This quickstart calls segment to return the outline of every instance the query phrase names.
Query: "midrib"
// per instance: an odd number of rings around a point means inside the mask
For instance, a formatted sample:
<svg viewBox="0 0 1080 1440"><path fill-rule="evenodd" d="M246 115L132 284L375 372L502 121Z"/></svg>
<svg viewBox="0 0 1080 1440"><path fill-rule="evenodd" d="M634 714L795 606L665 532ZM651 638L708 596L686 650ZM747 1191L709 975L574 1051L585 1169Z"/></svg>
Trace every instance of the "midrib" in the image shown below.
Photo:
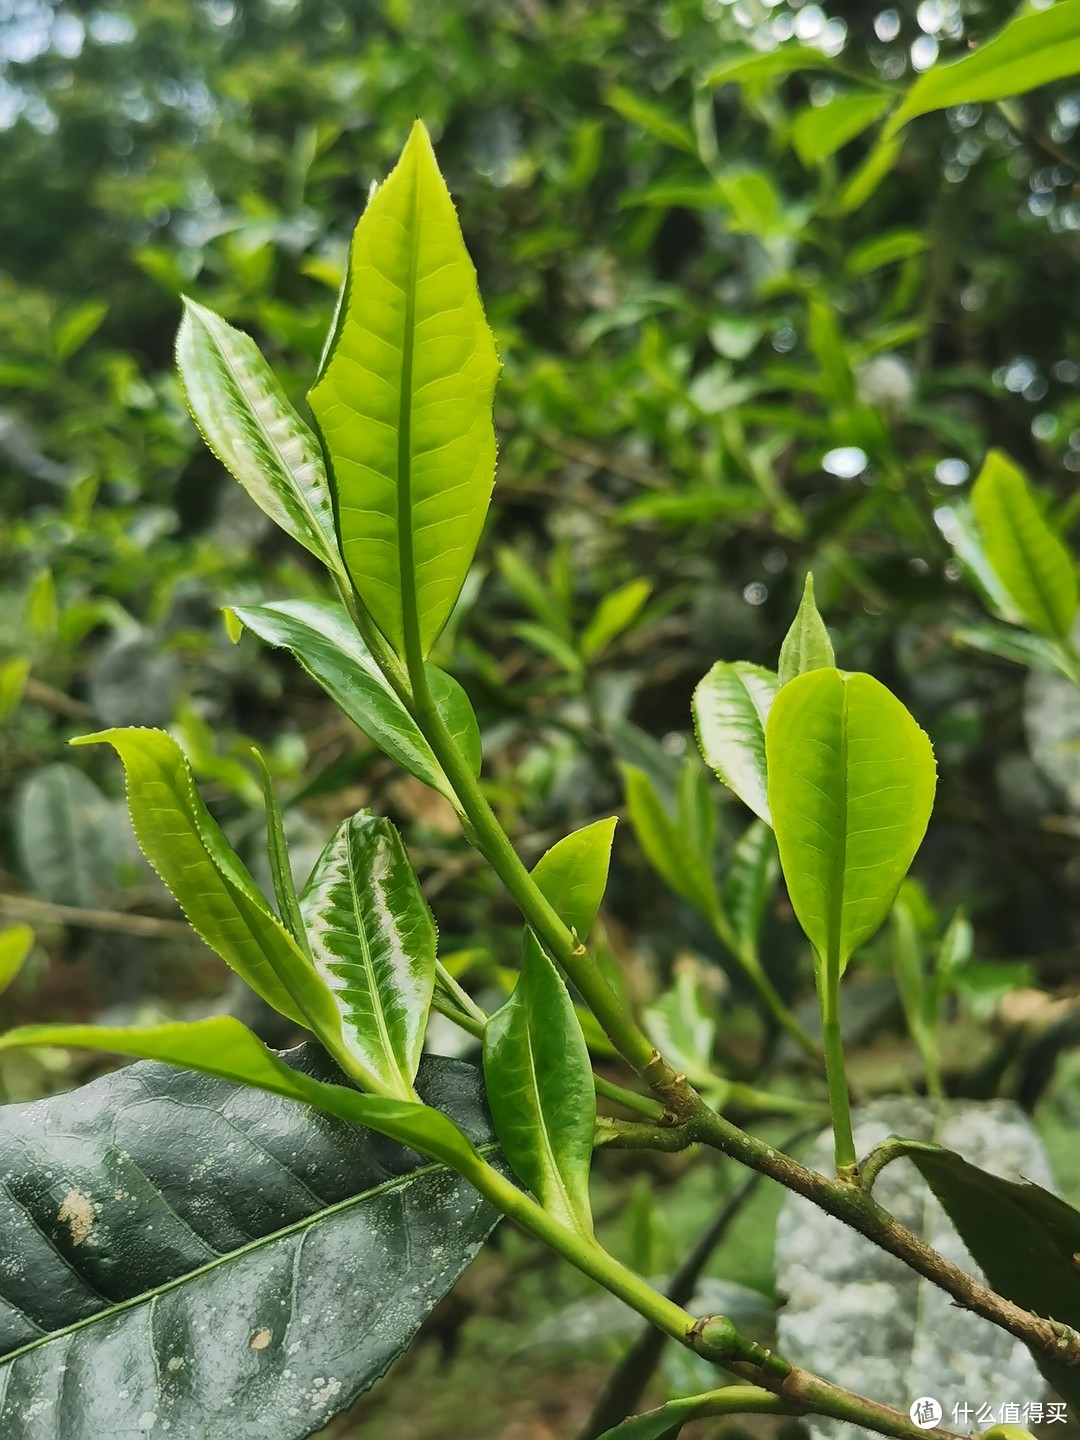
<svg viewBox="0 0 1080 1440"><path fill-rule="evenodd" d="M409 256L405 287L405 310L398 418L397 494L397 519L399 566L399 588L404 646L408 665L410 657L420 658L420 640L415 581L415 565L413 545L411 479L411 435L413 366L415 345L416 299L419 247L420 204L418 167L413 163L409 204Z"/></svg>

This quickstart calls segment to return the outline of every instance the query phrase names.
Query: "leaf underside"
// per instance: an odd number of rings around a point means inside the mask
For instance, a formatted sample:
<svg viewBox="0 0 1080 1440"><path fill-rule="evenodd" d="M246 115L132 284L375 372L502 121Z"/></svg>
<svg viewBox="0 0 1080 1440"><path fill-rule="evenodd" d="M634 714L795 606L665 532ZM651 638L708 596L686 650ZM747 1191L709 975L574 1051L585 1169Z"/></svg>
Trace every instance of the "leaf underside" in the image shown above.
<svg viewBox="0 0 1080 1440"><path fill-rule="evenodd" d="M145 1061L68 1094L0 1111L0 1355L0 1433L26 1440L98 1440L102 1437L165 1433L173 1440L299 1440L321 1426L373 1383L410 1343L419 1325L475 1254L497 1217L458 1175L366 1130L278 1096ZM491 1142L477 1071L459 1061L428 1059L418 1084L428 1101L452 1115L478 1144ZM342 1078L318 1047L306 1044L284 1058L297 1071L340 1083Z"/></svg>

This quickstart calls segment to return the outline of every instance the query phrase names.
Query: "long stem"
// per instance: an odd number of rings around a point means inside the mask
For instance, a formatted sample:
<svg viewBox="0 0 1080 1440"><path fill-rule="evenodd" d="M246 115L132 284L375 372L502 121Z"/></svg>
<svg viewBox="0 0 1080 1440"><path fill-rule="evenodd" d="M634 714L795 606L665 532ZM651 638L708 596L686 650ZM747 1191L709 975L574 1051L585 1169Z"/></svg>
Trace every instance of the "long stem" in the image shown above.
<svg viewBox="0 0 1080 1440"><path fill-rule="evenodd" d="M823 1062L821 1049L788 1007L766 973L758 957L747 953L740 944L723 914L718 912L712 916L713 929L720 942L739 964L754 986L776 1024L788 1034L803 1051L819 1065Z"/></svg>
<svg viewBox="0 0 1080 1440"><path fill-rule="evenodd" d="M838 1176L852 1177L857 1167L857 1157L853 1137L839 1009L840 971L839 952L831 949L821 972L821 1007L827 1083L834 1136L836 1172Z"/></svg>

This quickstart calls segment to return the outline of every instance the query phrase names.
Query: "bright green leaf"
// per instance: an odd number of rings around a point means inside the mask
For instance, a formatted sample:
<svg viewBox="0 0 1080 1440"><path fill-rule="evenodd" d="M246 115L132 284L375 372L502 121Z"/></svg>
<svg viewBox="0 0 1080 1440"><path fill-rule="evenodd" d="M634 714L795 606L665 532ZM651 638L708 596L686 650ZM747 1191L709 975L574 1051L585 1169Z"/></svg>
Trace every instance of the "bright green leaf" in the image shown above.
<svg viewBox="0 0 1080 1440"><path fill-rule="evenodd" d="M874 123L891 104L890 95L877 91L859 91L837 96L822 106L805 108L792 120L791 137L795 150L804 165L819 165Z"/></svg>
<svg viewBox="0 0 1080 1440"><path fill-rule="evenodd" d="M924 252L928 245L927 236L919 230L902 229L875 235L855 247L848 256L845 265L848 274L857 278L862 278L890 264L907 259Z"/></svg>
<svg viewBox="0 0 1080 1440"><path fill-rule="evenodd" d="M17 656L0 663L0 722L9 717L20 705L25 689L31 666L28 658Z"/></svg>
<svg viewBox="0 0 1080 1440"><path fill-rule="evenodd" d="M1077 614L1078 594L1075 566L1068 550L1047 524L1021 471L1000 451L990 451L972 490L972 503L988 561L1025 621L1036 631L1067 640Z"/></svg>
<svg viewBox="0 0 1080 1440"><path fill-rule="evenodd" d="M853 213L866 202L891 170L900 154L901 144L899 140L887 138L882 134L865 158L843 184L836 203L836 211L842 215Z"/></svg>
<svg viewBox="0 0 1080 1440"><path fill-rule="evenodd" d="M668 813L648 775L636 766L624 763L621 767L625 778L628 807L632 824L645 855L656 870L671 887L707 916L714 917L719 904L709 856L702 855Z"/></svg>
<svg viewBox="0 0 1080 1440"><path fill-rule="evenodd" d="M935 522L978 590L986 605L1000 618L1018 626L1024 623L1014 600L991 565L971 505L962 502L939 507L935 514Z"/></svg>
<svg viewBox="0 0 1080 1440"><path fill-rule="evenodd" d="M318 440L291 405L253 340L201 305L185 299L185 312L177 337L177 360L191 411L208 446L263 511L288 534L336 573L344 574L335 533L331 499Z"/></svg>
<svg viewBox="0 0 1080 1440"><path fill-rule="evenodd" d="M716 662L695 689L692 706L696 734L703 757L722 782L762 819L771 824L766 775L765 736L766 719L779 687L777 675L762 667L741 661L733 663Z"/></svg>
<svg viewBox="0 0 1080 1440"><path fill-rule="evenodd" d="M451 1166L469 1168L476 1160L476 1151L455 1124L443 1114L416 1101L362 1094L345 1086L317 1081L285 1064L239 1021L231 1017L215 1017L193 1022L178 1022L154 1026L116 1027L49 1024L23 1026L0 1036L0 1051L23 1047L53 1046L107 1050L132 1057L157 1060L248 1085L300 1101L375 1130Z"/></svg>
<svg viewBox="0 0 1080 1440"><path fill-rule="evenodd" d="M605 595L598 604L581 635L580 643L582 652L586 659L593 659L633 624L647 601L652 589L651 581L643 579L635 579Z"/></svg>
<svg viewBox="0 0 1080 1440"><path fill-rule="evenodd" d="M175 897L195 930L268 1004L295 1023L315 1029L327 1043L340 1027L333 1002L302 951L274 914L239 857L233 851L199 795L188 761L178 745L162 730L114 729L79 738L74 744L111 743L125 766L129 809L137 839L148 860Z"/></svg>
<svg viewBox="0 0 1080 1440"><path fill-rule="evenodd" d="M989 625L964 627L953 632L952 639L958 645L985 654L990 654L1023 666L1061 675L1077 684L1078 678L1077 666L1061 643L1044 636L1036 635L1021 630Z"/></svg>
<svg viewBox="0 0 1080 1440"><path fill-rule="evenodd" d="M933 66L912 84L904 99L887 124L886 134L893 135L913 118L929 112L963 104L978 104L1002 100L1080 73L1080 0L1060 0L1045 9L1020 15L1009 22L998 35L974 51L949 64Z"/></svg>
<svg viewBox="0 0 1080 1440"><path fill-rule="evenodd" d="M342 1015L342 1041L365 1087L409 1098L422 1049L435 978L436 934L434 922L397 831L387 819L360 813L341 823L315 864L300 901L314 962Z"/></svg>
<svg viewBox="0 0 1080 1440"><path fill-rule="evenodd" d="M930 741L898 699L873 677L821 668L795 678L780 690L769 714L766 733L769 800L785 879L794 912L822 962L843 969L852 953L875 933L885 919L927 827L935 790L935 766Z"/></svg>
<svg viewBox="0 0 1080 1440"><path fill-rule="evenodd" d="M835 67L833 60L818 49L796 45L786 45L767 52L762 52L740 49L713 66L704 76L704 84L715 87L726 83L753 84L786 78L789 74L811 70L829 70Z"/></svg>
<svg viewBox="0 0 1080 1440"><path fill-rule="evenodd" d="M511 998L488 1020L484 1042L484 1076L495 1129L511 1167L544 1208L566 1226L589 1238L592 1234L589 1177L595 1129L595 1089L588 1050L566 985L530 930L526 931L521 974Z"/></svg>
<svg viewBox="0 0 1080 1440"><path fill-rule="evenodd" d="M388 641L404 656L408 639L426 657L451 613L475 552L494 482L495 456L492 404L498 361L454 208L423 125L417 121L394 171L373 195L354 233L343 304L324 367L308 398L329 454L342 552L356 591Z"/></svg>
<svg viewBox="0 0 1080 1440"><path fill-rule="evenodd" d="M671 118L659 104L620 85L611 85L604 90L604 102L625 119L666 144L696 156L697 148L693 136L688 127Z"/></svg>
<svg viewBox="0 0 1080 1440"><path fill-rule="evenodd" d="M333 602L285 601L264 605L234 607L237 618L266 644L289 649L308 674L319 683L342 712L374 743L407 771L454 802L454 790L419 729L378 668L343 607ZM481 739L471 704L457 680L428 663L428 680L442 718L467 758L474 774L480 773Z"/></svg>
<svg viewBox="0 0 1080 1440"><path fill-rule="evenodd" d="M532 871L532 878L564 923L584 942L595 920L607 883L611 848L617 820L613 817L597 821L563 838L545 852Z"/></svg>
<svg viewBox="0 0 1080 1440"><path fill-rule="evenodd" d="M815 669L835 667L835 655L829 635L815 602L812 574L808 572L796 616L781 646L778 668L778 678L781 686L801 674Z"/></svg>
<svg viewBox="0 0 1080 1440"><path fill-rule="evenodd" d="M77 352L98 329L108 313L108 304L101 300L94 299L81 302L65 312L55 325L52 336L54 352L58 360L64 361Z"/></svg>

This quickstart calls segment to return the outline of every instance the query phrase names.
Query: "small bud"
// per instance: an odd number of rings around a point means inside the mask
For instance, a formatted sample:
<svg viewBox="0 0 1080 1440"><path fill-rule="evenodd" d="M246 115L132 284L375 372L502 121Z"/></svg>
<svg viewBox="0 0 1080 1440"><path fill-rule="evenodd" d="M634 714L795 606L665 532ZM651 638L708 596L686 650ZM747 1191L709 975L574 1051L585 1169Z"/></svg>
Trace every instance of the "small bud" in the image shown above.
<svg viewBox="0 0 1080 1440"><path fill-rule="evenodd" d="M699 1321L692 1333L692 1346L697 1353L710 1360L722 1360L732 1358L741 1353L743 1346L743 1339L733 1322L725 1316L711 1316Z"/></svg>

